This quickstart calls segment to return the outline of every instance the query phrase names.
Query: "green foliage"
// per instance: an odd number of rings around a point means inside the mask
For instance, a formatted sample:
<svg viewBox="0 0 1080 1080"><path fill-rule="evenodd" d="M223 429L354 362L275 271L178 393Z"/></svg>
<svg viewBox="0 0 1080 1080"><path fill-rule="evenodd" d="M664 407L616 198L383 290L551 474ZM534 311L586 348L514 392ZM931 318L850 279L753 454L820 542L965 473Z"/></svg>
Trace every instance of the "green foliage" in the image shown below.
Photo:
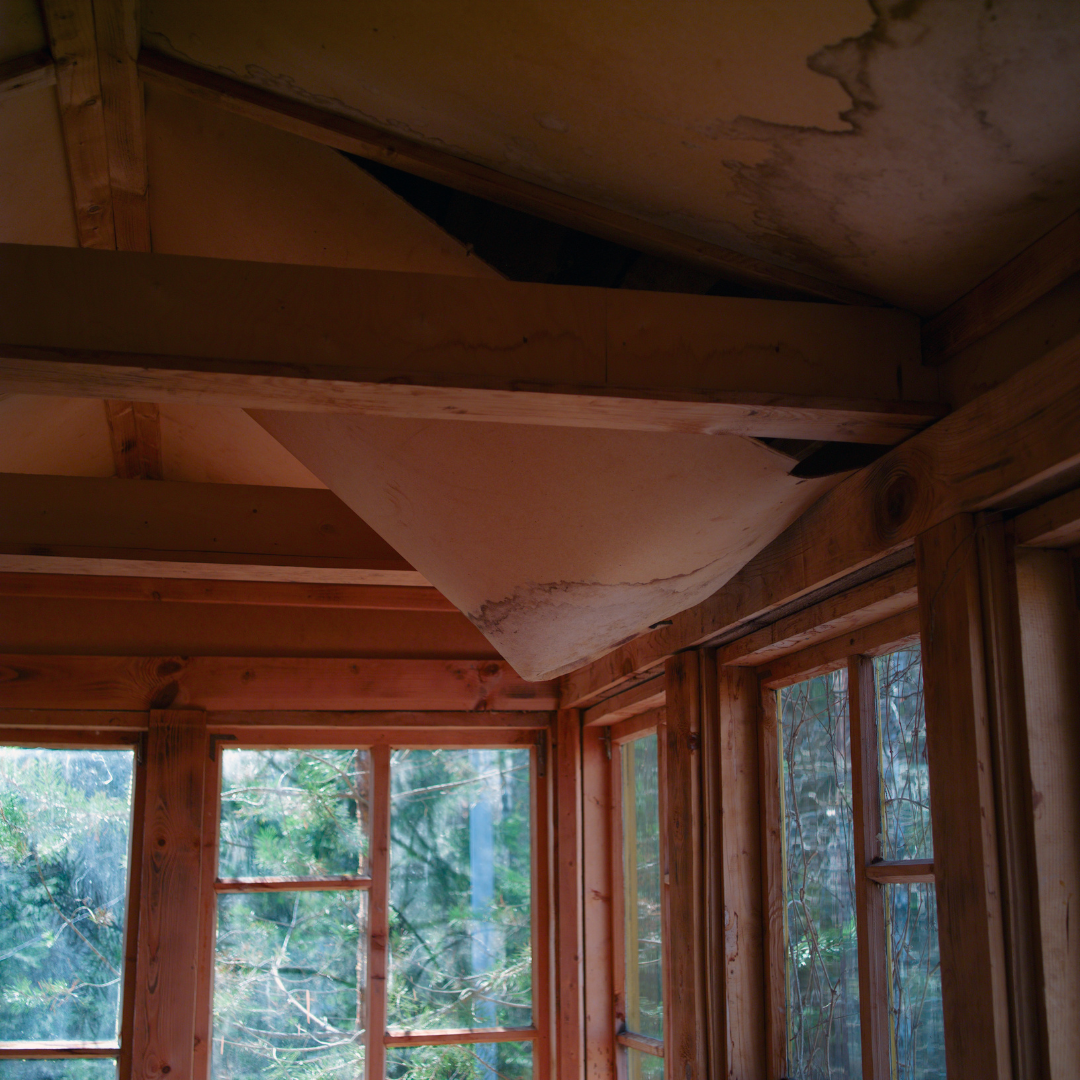
<svg viewBox="0 0 1080 1080"><path fill-rule="evenodd" d="M532 1045L528 1043L500 1043L483 1046L475 1044L469 1045L393 1048L387 1051L387 1080L524 1080L532 1076Z"/></svg>

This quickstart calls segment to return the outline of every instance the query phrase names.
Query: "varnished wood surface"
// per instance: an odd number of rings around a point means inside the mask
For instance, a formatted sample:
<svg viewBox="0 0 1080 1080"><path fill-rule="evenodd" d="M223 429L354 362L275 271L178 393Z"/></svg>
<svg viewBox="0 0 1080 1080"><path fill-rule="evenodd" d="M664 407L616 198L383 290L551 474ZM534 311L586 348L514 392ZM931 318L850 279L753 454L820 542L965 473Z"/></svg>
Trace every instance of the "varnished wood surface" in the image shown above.
<svg viewBox="0 0 1080 1080"><path fill-rule="evenodd" d="M663 705L666 691L662 677L639 684L600 702L583 713L583 722L586 727L615 724L631 717Z"/></svg>

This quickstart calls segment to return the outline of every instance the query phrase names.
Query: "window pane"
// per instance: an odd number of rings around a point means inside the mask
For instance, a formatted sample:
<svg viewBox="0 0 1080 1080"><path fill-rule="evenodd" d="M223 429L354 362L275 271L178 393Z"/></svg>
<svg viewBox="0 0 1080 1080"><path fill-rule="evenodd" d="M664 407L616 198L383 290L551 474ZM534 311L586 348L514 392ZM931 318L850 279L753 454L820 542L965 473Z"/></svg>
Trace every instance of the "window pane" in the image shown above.
<svg viewBox="0 0 1080 1080"><path fill-rule="evenodd" d="M880 738L882 803L883 856L889 860L933 858L930 812L929 776L926 749L921 651L917 646L875 658L874 665Z"/></svg>
<svg viewBox="0 0 1080 1080"><path fill-rule="evenodd" d="M370 753L362 750L224 750L222 757L222 788L218 875L225 878L366 876L367 866L370 777Z"/></svg>
<svg viewBox="0 0 1080 1080"><path fill-rule="evenodd" d="M932 884L885 885L891 944L892 1020L896 1043L897 1080L944 1080L946 1073L935 888Z"/></svg>
<svg viewBox="0 0 1080 1080"><path fill-rule="evenodd" d="M846 668L783 689L779 694L781 723L784 820L787 1005L789 1072L791 1080L816 1080L859 1076L861 1065L850 757Z"/></svg>
<svg viewBox="0 0 1080 1080"><path fill-rule="evenodd" d="M215 983L212 1075L221 1080L241 1080L254 1076L287 1080L301 1075L307 1080L326 1078L354 1079L363 1076L367 930L367 892L351 890L233 894L219 895Z"/></svg>
<svg viewBox="0 0 1080 1080"><path fill-rule="evenodd" d="M0 1080L116 1080L117 1068L115 1060L109 1059L76 1059L74 1060L0 1060Z"/></svg>
<svg viewBox="0 0 1080 1080"><path fill-rule="evenodd" d="M626 1010L626 1026L630 1031L658 1039L663 1037L661 918L661 881L659 821L657 737L654 733L621 746L623 829Z"/></svg>
<svg viewBox="0 0 1080 1080"><path fill-rule="evenodd" d="M532 1075L532 1042L515 1043L469 1044L447 1046L387 1047L386 1077L390 1080L528 1080Z"/></svg>
<svg viewBox="0 0 1080 1080"><path fill-rule="evenodd" d="M528 749L464 750L396 750L392 755L390 965L388 1013L390 1027L419 1028L519 1027L531 1024L531 868L530 753Z"/></svg>
<svg viewBox="0 0 1080 1080"><path fill-rule="evenodd" d="M115 1041L118 1037L127 895L134 753L130 750L59 750L0 748L0 1040Z"/></svg>
<svg viewBox="0 0 1080 1080"><path fill-rule="evenodd" d="M647 1054L634 1048L626 1048L627 1058L627 1074L628 1080L664 1080L664 1062L662 1057Z"/></svg>

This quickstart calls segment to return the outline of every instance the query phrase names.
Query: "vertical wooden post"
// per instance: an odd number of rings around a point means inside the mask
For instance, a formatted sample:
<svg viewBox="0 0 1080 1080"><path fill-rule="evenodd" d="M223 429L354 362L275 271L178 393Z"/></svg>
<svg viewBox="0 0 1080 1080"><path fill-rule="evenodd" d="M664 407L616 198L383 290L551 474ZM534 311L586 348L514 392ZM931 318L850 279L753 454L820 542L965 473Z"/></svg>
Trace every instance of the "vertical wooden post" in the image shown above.
<svg viewBox="0 0 1080 1080"><path fill-rule="evenodd" d="M715 770L718 780L717 805L706 812L707 825L718 828L719 864L719 889L708 897L710 918L714 908L722 920L720 946L721 999L710 1005L710 1012L718 1013L720 1046L712 1053L717 1076L737 1080L766 1075L764 959L762 925L759 732L761 699L758 678L751 668L719 666L715 717L704 714L703 773Z"/></svg>
<svg viewBox="0 0 1080 1080"><path fill-rule="evenodd" d="M196 994L194 1065L194 1080L207 1080L211 1076L213 1019L212 1009L216 938L217 898L214 885L217 875L217 858L220 818L221 750L218 739L212 736L208 740L206 767L204 774L203 822L201 840L201 878L199 910L198 964L199 978Z"/></svg>
<svg viewBox="0 0 1080 1080"><path fill-rule="evenodd" d="M868 657L852 656L848 662L848 684L852 779L853 820L863 1080L891 1080L892 1072L889 1008L891 996L888 975L884 886L868 879L864 867L882 856L879 755L873 662Z"/></svg>
<svg viewBox="0 0 1080 1080"><path fill-rule="evenodd" d="M581 718L579 710L561 710L557 716L555 741L556 839L556 899L557 1043L558 1049L556 1074L559 1080L582 1080L584 1073L584 975L582 845L582 787Z"/></svg>
<svg viewBox="0 0 1080 1080"><path fill-rule="evenodd" d="M916 547L936 876L947 1071L953 1077L978 1077L982 1080L1008 1080L1012 1073L991 748L979 573L974 523L969 515L956 515L918 537Z"/></svg>
<svg viewBox="0 0 1080 1080"><path fill-rule="evenodd" d="M674 1080L704 1080L707 1072L704 978L704 906L700 835L701 808L698 740L700 732L701 684L699 654L680 653L666 661L667 721L660 767L661 831L666 840L666 863L663 891L663 939L667 953L664 983L664 1038L666 1075Z"/></svg>
<svg viewBox="0 0 1080 1080"><path fill-rule="evenodd" d="M371 849L370 868L372 884L369 899L368 1018L366 1074L374 1080L381 1080L385 1073L386 1051L384 1041L387 1024L388 951L390 887L389 881L391 824L390 819L391 786L390 763L391 748L385 744L372 747Z"/></svg>
<svg viewBox="0 0 1080 1080"><path fill-rule="evenodd" d="M533 756L532 820L534 824L532 937L533 957L533 1023L541 1034L533 1044L533 1074L540 1080L551 1080L554 1074L553 1051L556 1045L555 1004L557 981L553 976L557 934L552 932L556 905L554 895L555 823L552 734L557 723L540 732Z"/></svg>
<svg viewBox="0 0 1080 1080"><path fill-rule="evenodd" d="M610 733L604 727L583 728L582 738L583 931L585 951L590 960L584 967L585 1074L588 1080L615 1080L615 1047L612 1003L614 999L613 962L611 855L612 813L610 753Z"/></svg>
<svg viewBox="0 0 1080 1080"><path fill-rule="evenodd" d="M192 1080L198 964L201 835L207 743L205 716L201 711L151 711L146 756L146 817L144 825L138 956L131 1073L142 1080Z"/></svg>
<svg viewBox="0 0 1080 1080"><path fill-rule="evenodd" d="M1016 584L1023 677L1023 694L1029 742L1038 915L1047 1043L1046 1079L1059 1080L1080 1076L1080 675L1076 595L1069 555L1065 551L1016 549Z"/></svg>

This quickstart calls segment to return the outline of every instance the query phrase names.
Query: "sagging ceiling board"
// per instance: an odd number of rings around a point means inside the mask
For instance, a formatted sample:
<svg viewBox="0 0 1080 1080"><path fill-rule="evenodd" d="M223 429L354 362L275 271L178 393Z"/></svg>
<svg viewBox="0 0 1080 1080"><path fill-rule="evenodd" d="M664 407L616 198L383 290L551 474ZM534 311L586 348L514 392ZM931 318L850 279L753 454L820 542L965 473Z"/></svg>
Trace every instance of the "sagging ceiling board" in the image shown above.
<svg viewBox="0 0 1080 1080"><path fill-rule="evenodd" d="M736 0L708 4L482 0L458 6L407 0L301 5L284 0L146 0L143 37L148 47L531 181L733 249L817 274L923 314L941 310L1076 209L1080 199L1080 6L1073 0Z"/></svg>
<svg viewBox="0 0 1080 1080"><path fill-rule="evenodd" d="M833 480L797 481L786 474L791 463L750 441L736 436L695 436L443 421L418 421L345 415L254 411L250 414L454 603L458 606L523 677L540 681L572 669L711 594L833 484Z"/></svg>

